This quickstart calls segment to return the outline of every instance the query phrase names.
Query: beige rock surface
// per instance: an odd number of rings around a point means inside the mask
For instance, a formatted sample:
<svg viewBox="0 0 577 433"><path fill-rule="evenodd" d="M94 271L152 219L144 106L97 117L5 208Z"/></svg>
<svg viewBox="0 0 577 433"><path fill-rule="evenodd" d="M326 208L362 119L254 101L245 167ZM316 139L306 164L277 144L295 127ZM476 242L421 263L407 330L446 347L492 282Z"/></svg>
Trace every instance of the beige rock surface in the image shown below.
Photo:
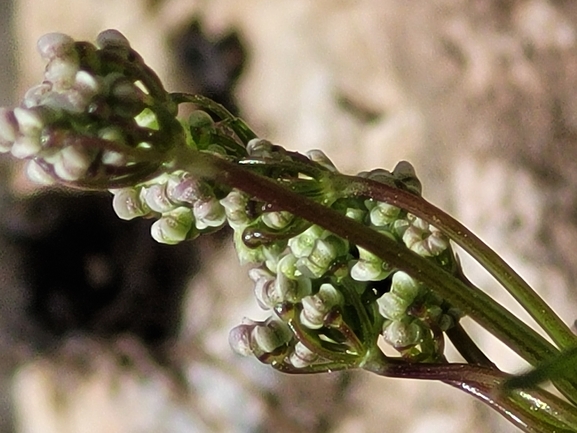
<svg viewBox="0 0 577 433"><path fill-rule="evenodd" d="M292 149L322 148L344 172L353 172L376 167L390 168L400 159L412 160L425 186L425 195L458 217L498 251L547 298L568 322L575 320L575 275L577 271L576 152L577 11L571 2L550 2L545 0L491 1L297 0L156 0L44 1L18 0L14 27L19 49L21 89L36 81L42 66L35 56L34 41L43 33L55 30L90 39L102 28L114 27L122 30L171 88L179 88L168 42L194 16L200 16L208 32L218 33L234 27L241 32L249 51L249 61L238 87L239 105L246 118L261 134ZM304 379L281 376L249 361L232 357L226 342L227 328L255 311L248 280L229 265L234 259L228 250L206 258L206 266L192 284L177 352L186 368L186 393L172 387L164 372L151 367L150 375L121 368L114 347L101 350L98 360L88 359L89 373L73 375L74 381L61 380L71 374L53 361L41 360L23 366L15 377L14 397L21 432L255 431L258 424L266 431L397 432L504 432L516 430L473 400L444 385L379 379L366 374L332 375ZM503 368L517 370L522 364L484 333L480 337L485 348ZM464 259L467 272L490 293L500 293L493 281ZM209 313L212 305L219 308L218 316Z"/></svg>

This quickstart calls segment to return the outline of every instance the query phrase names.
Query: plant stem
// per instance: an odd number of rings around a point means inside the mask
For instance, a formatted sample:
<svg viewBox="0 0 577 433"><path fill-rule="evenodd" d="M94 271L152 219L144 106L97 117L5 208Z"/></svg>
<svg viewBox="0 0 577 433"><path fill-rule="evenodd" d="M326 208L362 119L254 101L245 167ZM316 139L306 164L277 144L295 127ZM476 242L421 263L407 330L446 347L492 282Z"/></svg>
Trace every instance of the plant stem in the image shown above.
<svg viewBox="0 0 577 433"><path fill-rule="evenodd" d="M481 264L506 289L546 332L562 350L577 346L577 338L547 303L497 254L479 238L458 221L421 197L389 185L366 179L349 176L344 176L344 181L347 185L347 193L356 196L365 196L397 206L423 219L440 230L459 245Z"/></svg>
<svg viewBox="0 0 577 433"><path fill-rule="evenodd" d="M542 389L518 390L511 392L504 392L501 387L509 375L494 368L465 364L426 364L394 363L390 358L386 358L376 350L361 368L381 376L427 380L439 380L464 391L491 407L523 431L538 433L565 432L577 432L577 415L573 406Z"/></svg>

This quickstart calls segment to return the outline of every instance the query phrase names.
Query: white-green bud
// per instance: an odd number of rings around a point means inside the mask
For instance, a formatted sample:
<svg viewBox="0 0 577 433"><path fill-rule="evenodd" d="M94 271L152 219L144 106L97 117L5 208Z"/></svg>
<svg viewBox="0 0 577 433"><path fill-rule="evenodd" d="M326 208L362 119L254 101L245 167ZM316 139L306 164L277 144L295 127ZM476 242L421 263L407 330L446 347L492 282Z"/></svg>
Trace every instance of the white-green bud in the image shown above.
<svg viewBox="0 0 577 433"><path fill-rule="evenodd" d="M248 197L237 190L232 190L226 197L220 200L221 205L224 207L226 216L230 225L234 230L238 230L246 226L250 221L246 208L248 201Z"/></svg>
<svg viewBox="0 0 577 433"><path fill-rule="evenodd" d="M267 212L263 213L261 217L261 221L268 227L277 230L281 230L288 226L294 219L294 215L288 212L284 211L276 211L274 212Z"/></svg>
<svg viewBox="0 0 577 433"><path fill-rule="evenodd" d="M297 258L293 254L289 253L283 256L278 262L276 267L277 273L281 273L288 277L288 278L295 279L298 277L297 272L298 272L297 267Z"/></svg>
<svg viewBox="0 0 577 433"><path fill-rule="evenodd" d="M267 158L272 157L272 153L273 145L270 141L264 139L256 138L251 140L247 143L246 150L249 156L254 157L263 158Z"/></svg>
<svg viewBox="0 0 577 433"><path fill-rule="evenodd" d="M226 216L225 209L216 198L213 197L205 201L196 201L193 206L193 212L196 219L196 227L201 230L211 227L220 227L226 222Z"/></svg>
<svg viewBox="0 0 577 433"><path fill-rule="evenodd" d="M318 359L318 355L309 349L302 343L300 341L295 345L293 353L292 353L289 358L290 363L296 368L303 368L311 365Z"/></svg>
<svg viewBox="0 0 577 433"><path fill-rule="evenodd" d="M371 222L374 226L381 227L386 226L391 223L395 221L399 215L400 211L398 207L382 202L377 202L375 206L371 209L370 214L370 218Z"/></svg>
<svg viewBox="0 0 577 433"><path fill-rule="evenodd" d="M39 107L26 108L16 107L13 112L18 124L19 130L22 134L29 135L38 135L45 125L46 117L46 110Z"/></svg>
<svg viewBox="0 0 577 433"><path fill-rule="evenodd" d="M285 323L270 317L263 325L257 325L252 332L252 337L255 347L266 353L270 353L290 341L292 337L291 331Z"/></svg>
<svg viewBox="0 0 577 433"><path fill-rule="evenodd" d="M406 273L402 271L396 271L392 278L391 288L391 292L406 300L410 303L418 296L421 290L421 286L418 281Z"/></svg>
<svg viewBox="0 0 577 433"><path fill-rule="evenodd" d="M347 208L345 215L345 216L358 222L363 222L366 215L366 211L356 208Z"/></svg>
<svg viewBox="0 0 577 433"><path fill-rule="evenodd" d="M146 215L151 211L146 204L141 201L139 189L133 188L124 188L114 192L113 207L118 217L124 220L129 220Z"/></svg>
<svg viewBox="0 0 577 433"><path fill-rule="evenodd" d="M183 207L179 207L165 214L151 226L151 235L157 242L171 245L176 244L188 238L194 222L194 218L190 209Z"/></svg>
<svg viewBox="0 0 577 433"><path fill-rule="evenodd" d="M168 212L172 210L176 207L168 198L166 192L166 186L165 182L160 184L156 183L151 185L144 188L142 192L144 200L149 208L155 212L164 213Z"/></svg>
<svg viewBox="0 0 577 433"><path fill-rule="evenodd" d="M414 321L406 321L394 320L390 322L385 323L382 334L386 342L387 342L396 349L404 349L415 345L420 342L422 334L421 327Z"/></svg>
<svg viewBox="0 0 577 433"><path fill-rule="evenodd" d="M343 301L343 295L331 284L325 283L320 286L318 293L314 295L304 297L301 302L303 308L300 315L300 320L303 325L311 329L320 329L324 324L324 319L328 312L334 307L341 304Z"/></svg>
<svg viewBox="0 0 577 433"><path fill-rule="evenodd" d="M387 292L380 297L377 301L378 309L379 307L379 313L384 317L391 320L397 320L401 319L406 316L406 312L412 301L404 298L392 292Z"/></svg>
<svg viewBox="0 0 577 433"><path fill-rule="evenodd" d="M53 84L53 89L56 91L66 91L73 87L76 75L79 70L79 66L77 56L71 56L73 57L59 58L53 58L47 65L44 76L45 80Z"/></svg>
<svg viewBox="0 0 577 433"><path fill-rule="evenodd" d="M306 156L311 160L322 166L324 168L332 172L337 172L337 168L333 163L327 156L325 153L318 149L314 149L306 152Z"/></svg>
<svg viewBox="0 0 577 433"><path fill-rule="evenodd" d="M359 260L351 267L350 274L353 279L357 281L379 281L387 277L394 270L388 266L388 265L375 255L360 247L358 247L359 255Z"/></svg>
<svg viewBox="0 0 577 433"><path fill-rule="evenodd" d="M304 257L308 257L311 253L314 247L317 240L323 236L324 229L317 225L313 225L299 235L290 239L288 242L288 245L294 255L298 258Z"/></svg>

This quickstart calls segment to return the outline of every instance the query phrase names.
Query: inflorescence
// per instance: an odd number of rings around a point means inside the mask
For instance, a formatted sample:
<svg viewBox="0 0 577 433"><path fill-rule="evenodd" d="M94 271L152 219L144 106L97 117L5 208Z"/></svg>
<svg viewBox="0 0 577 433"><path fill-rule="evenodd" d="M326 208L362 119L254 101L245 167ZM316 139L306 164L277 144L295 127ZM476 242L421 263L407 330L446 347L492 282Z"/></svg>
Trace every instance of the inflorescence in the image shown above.
<svg viewBox="0 0 577 433"><path fill-rule="evenodd" d="M456 264L448 239L432 225L392 205L365 197L351 197L334 183L342 175L320 150L301 155L245 133L247 126L210 101L166 93L158 78L120 33L109 29L98 36L96 44L75 41L67 35L50 34L39 39L38 48L47 65L43 82L28 91L19 107L12 109L0 108L0 149L28 162L29 177L42 183L60 183L78 188L108 190L114 194L113 207L120 218L128 220L138 217L155 219L150 232L158 242L174 244L229 225L234 230L234 242L240 261L255 266L249 272L258 304L271 314L263 323L246 320L230 332L230 344L237 353L254 356L280 370L293 373L324 371L361 366L381 337L405 358L415 361L436 362L443 360L443 333L455 325L459 313L416 279L392 267L368 251L290 213L262 202L241 191L195 174L180 163L178 157L203 153L225 159L273 180L391 238L448 271L454 272ZM410 164L401 161L392 172L380 169L358 174L375 181L389 183L419 196L422 188ZM202 106L187 119L177 118L178 103L196 102Z"/></svg>

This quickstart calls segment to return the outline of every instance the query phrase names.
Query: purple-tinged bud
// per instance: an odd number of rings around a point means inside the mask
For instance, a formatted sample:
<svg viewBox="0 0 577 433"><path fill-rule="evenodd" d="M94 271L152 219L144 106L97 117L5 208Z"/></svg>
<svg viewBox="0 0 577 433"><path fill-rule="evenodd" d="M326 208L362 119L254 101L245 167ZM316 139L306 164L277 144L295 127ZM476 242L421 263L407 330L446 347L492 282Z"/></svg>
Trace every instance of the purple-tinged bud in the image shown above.
<svg viewBox="0 0 577 433"><path fill-rule="evenodd" d="M97 46L102 49L105 48L121 48L130 49L130 44L127 38L120 32L114 29L109 29L99 33L96 39Z"/></svg>
<svg viewBox="0 0 577 433"><path fill-rule="evenodd" d="M77 59L73 58L59 59L61 58L55 58L47 65L44 76L45 80L53 84L53 89L56 91L68 91L74 84L76 75L79 70L79 65Z"/></svg>
<svg viewBox="0 0 577 433"><path fill-rule="evenodd" d="M232 190L226 197L220 200L221 205L224 207L226 216L231 227L236 230L242 228L251 221L247 212L248 197L237 190Z"/></svg>
<svg viewBox="0 0 577 433"><path fill-rule="evenodd" d="M193 212L196 219L196 226L200 231L210 227L220 227L226 222L226 216L224 208L215 197L205 201L196 201L193 206Z"/></svg>
<svg viewBox="0 0 577 433"><path fill-rule="evenodd" d="M34 160L27 161L26 169L26 173L29 179L33 182L37 184L46 186L54 184L56 179L48 173Z"/></svg>
<svg viewBox="0 0 577 433"><path fill-rule="evenodd" d="M249 356L254 353L254 349L251 336L252 332L256 325L257 324L253 324L244 323L237 326L230 331L228 340L231 347L234 352L242 356Z"/></svg>
<svg viewBox="0 0 577 433"><path fill-rule="evenodd" d="M86 172L94 159L94 152L77 146L67 146L58 153L59 157L54 164L54 173L60 178L67 181L74 181L80 179Z"/></svg>
<svg viewBox="0 0 577 433"><path fill-rule="evenodd" d="M318 355L309 349L303 344L299 340L294 348L294 352L290 356L289 360L292 365L296 368L303 368L309 366L314 363L318 359Z"/></svg>
<svg viewBox="0 0 577 433"><path fill-rule="evenodd" d="M19 136L14 143L10 150L10 151L14 157L21 159L29 158L36 155L41 151L42 147L39 134L38 136Z"/></svg>
<svg viewBox="0 0 577 433"><path fill-rule="evenodd" d="M40 107L24 108L18 107L14 109L14 115L18 123L19 130L22 134L29 135L39 135L42 128L44 128L46 120L46 109Z"/></svg>
<svg viewBox="0 0 577 433"><path fill-rule="evenodd" d="M3 107L0 107L0 152L5 152L9 151L12 145L16 139L18 135L19 126L16 118L13 111Z"/></svg>
<svg viewBox="0 0 577 433"><path fill-rule="evenodd" d="M28 108L40 105L44 105L44 101L47 96L51 93L52 87L51 83L44 82L40 84L35 86L34 86L28 90L25 94L23 99L22 104L25 108Z"/></svg>
<svg viewBox="0 0 577 433"><path fill-rule="evenodd" d="M166 192L166 184L153 184L144 188L143 197L148 207L152 210L156 212L163 213L170 211L176 207L168 198Z"/></svg>
<svg viewBox="0 0 577 433"><path fill-rule="evenodd" d="M212 190L208 184L199 179L195 178L188 173L184 172L172 174L168 179L166 189L167 195L171 201L192 204L199 200L205 201L213 197Z"/></svg>
<svg viewBox="0 0 577 433"><path fill-rule="evenodd" d="M37 48L42 58L49 60L58 57L65 57L73 51L75 42L73 38L67 35L60 33L49 33L41 36L37 43Z"/></svg>

